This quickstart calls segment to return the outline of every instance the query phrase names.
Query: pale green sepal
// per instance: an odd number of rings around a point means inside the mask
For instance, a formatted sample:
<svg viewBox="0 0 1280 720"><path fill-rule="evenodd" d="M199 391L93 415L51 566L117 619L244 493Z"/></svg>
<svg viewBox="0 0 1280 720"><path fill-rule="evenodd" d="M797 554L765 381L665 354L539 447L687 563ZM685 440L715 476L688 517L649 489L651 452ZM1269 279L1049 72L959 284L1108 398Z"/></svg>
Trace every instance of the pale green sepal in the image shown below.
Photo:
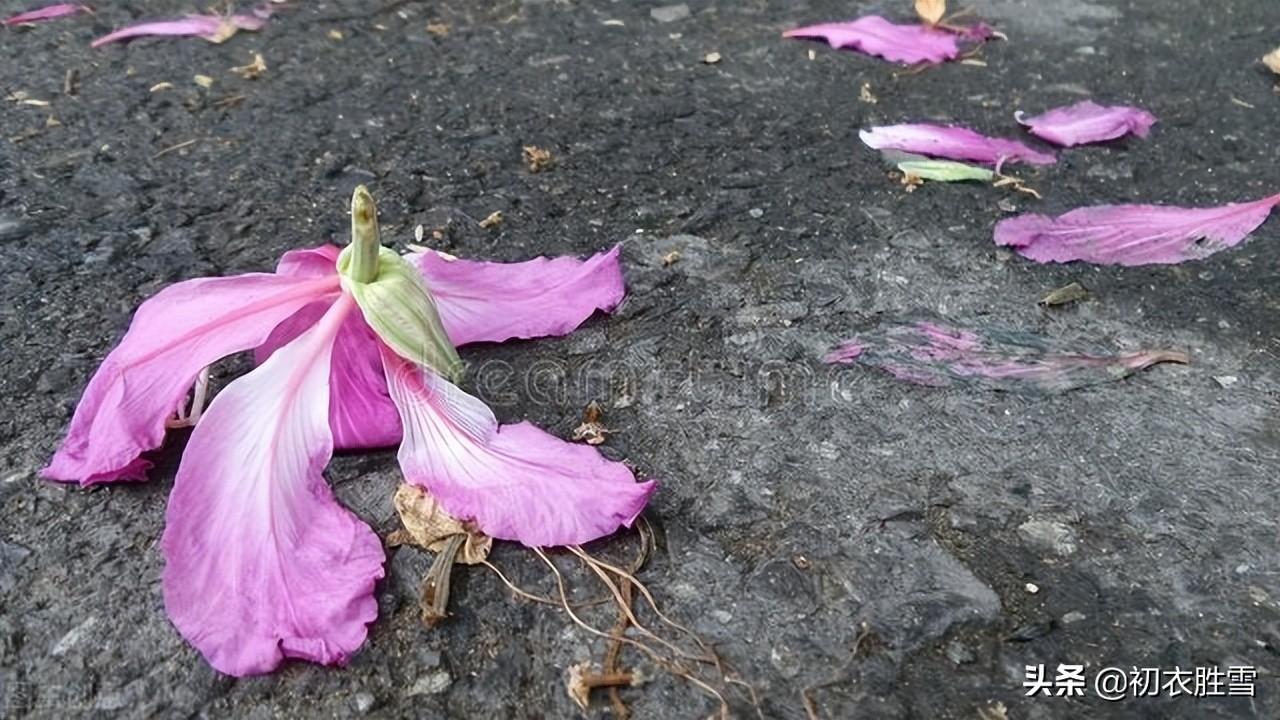
<svg viewBox="0 0 1280 720"><path fill-rule="evenodd" d="M343 284L353 295L366 321L384 343L403 358L431 368L450 381L457 382L462 374L463 364L445 331L436 306L417 269L390 248L380 248L377 260L377 273L371 282L357 282L350 275L355 245L349 245L338 257L337 268L343 279Z"/></svg>
<svg viewBox="0 0 1280 720"><path fill-rule="evenodd" d="M982 181L991 181L994 177L994 171L984 168L952 161L940 160L912 160L898 163L898 169L905 174L928 180L944 182L953 182L973 180Z"/></svg>

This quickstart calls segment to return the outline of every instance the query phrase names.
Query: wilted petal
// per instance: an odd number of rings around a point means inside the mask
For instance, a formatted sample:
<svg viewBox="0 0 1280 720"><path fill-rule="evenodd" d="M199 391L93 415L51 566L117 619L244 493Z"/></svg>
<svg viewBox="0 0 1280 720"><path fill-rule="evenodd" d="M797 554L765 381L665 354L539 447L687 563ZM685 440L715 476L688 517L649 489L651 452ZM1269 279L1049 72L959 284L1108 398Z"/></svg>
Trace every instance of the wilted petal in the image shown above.
<svg viewBox="0 0 1280 720"><path fill-rule="evenodd" d="M383 354L391 395L399 409L405 430L398 459L407 482L425 487L451 515L462 520L472 520L480 530L491 537L517 541L532 547L580 544L605 536L632 522L642 510L655 487L653 482L636 483L631 471L621 463L609 461L590 446L567 443L527 423L499 427L490 410L480 401L431 372L425 371L384 349Z"/></svg>
<svg viewBox="0 0 1280 720"><path fill-rule="evenodd" d="M1087 100L1070 106L1055 109L1034 117L1024 119L1020 112L1016 114L1017 121L1026 126L1033 135L1061 146L1072 146L1116 139L1131 133L1141 138L1147 137L1150 129L1157 121L1154 115L1140 108L1120 106L1101 106Z"/></svg>
<svg viewBox="0 0 1280 720"><path fill-rule="evenodd" d="M625 291L619 260L620 245L584 260L571 257L540 258L518 263L485 262L461 259L448 259L433 251L412 254L406 257L421 270L429 289L436 300L446 331L455 345L477 342L492 342L569 334L597 310L610 312L622 301Z"/></svg>
<svg viewBox="0 0 1280 720"><path fill-rule="evenodd" d="M211 15L188 15L178 20L145 22L125 27L93 41L90 45L95 48L111 43L143 37L160 36L197 36L214 43L224 42L240 30L255 31L260 30L266 23L268 13L255 12L248 14L239 14L227 16Z"/></svg>
<svg viewBox="0 0 1280 720"><path fill-rule="evenodd" d="M783 37L826 41L834 49L850 48L868 55L878 56L890 61L911 64L923 62L938 63L956 58L960 50L956 34L918 24L896 24L878 16L867 16L851 21L820 24L790 30L783 33Z"/></svg>
<svg viewBox="0 0 1280 720"><path fill-rule="evenodd" d="M1034 164L1053 164L1057 159L1051 154L1039 152L1017 141L987 137L966 128L925 124L901 124L899 125L875 127L858 132L861 139L868 147L880 150L896 150L933 157L980 162L997 166L1005 162L1022 161Z"/></svg>
<svg viewBox="0 0 1280 720"><path fill-rule="evenodd" d="M92 11L90 7L78 4L60 3L20 13L7 18L0 23L6 26L34 23L58 18L79 13Z"/></svg>
<svg viewBox="0 0 1280 720"><path fill-rule="evenodd" d="M1056 218L1035 214L1027 214L1001 221L995 226L994 238L997 245L1013 247L1019 254L1039 262L1068 262L1078 260L1092 263L1125 265L1168 264L1203 258L1238 244L1266 220L1272 208L1280 202L1280 194L1256 201L1213 208L1188 208L1142 205L1097 206L1077 209Z"/></svg>
<svg viewBox="0 0 1280 720"><path fill-rule="evenodd" d="M1157 363L1168 362L1187 363L1190 359L1181 352L1154 350L1115 354L1103 349L1070 344L1029 333L997 328L967 330L932 321L886 322L875 330L843 343L824 358L827 363L851 364L855 362L879 368L906 382L935 387L965 385L1026 394L1055 393L1121 379Z"/></svg>
<svg viewBox="0 0 1280 720"><path fill-rule="evenodd" d="M338 280L296 278L265 274L251 274L232 277L196 279L172 285L140 305L127 334L103 362L87 386L71 422L66 438L43 474L48 479L79 482L83 485L126 479L143 479L149 463L138 459L140 454L162 445L166 421L185 398L200 371L224 356L260 345L276 325L305 306L338 291Z"/></svg>
<svg viewBox="0 0 1280 720"><path fill-rule="evenodd" d="M192 434L179 469L168 507L162 546L166 560L163 581L166 609L178 629L219 671L237 676L269 672L288 657L328 664L342 664L361 646L377 610L373 584L384 574L381 542L368 526L336 502L322 474L333 449L327 414L330 352L339 328L355 303L344 294L314 327L272 355L264 364L228 386L215 399Z"/></svg>

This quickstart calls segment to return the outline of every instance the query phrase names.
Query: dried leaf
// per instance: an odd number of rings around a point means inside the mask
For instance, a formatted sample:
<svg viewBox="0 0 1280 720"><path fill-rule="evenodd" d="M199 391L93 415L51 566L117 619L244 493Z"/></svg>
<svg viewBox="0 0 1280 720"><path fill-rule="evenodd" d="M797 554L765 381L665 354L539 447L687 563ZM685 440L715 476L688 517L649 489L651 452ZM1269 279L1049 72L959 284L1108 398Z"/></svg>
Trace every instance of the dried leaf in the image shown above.
<svg viewBox="0 0 1280 720"><path fill-rule="evenodd" d="M411 544L436 553L443 552L452 536L465 536L465 542L455 558L456 562L469 565L478 564L486 559L492 546L492 539L446 513L426 490L414 485L401 484L395 493L393 501L404 529L403 533L395 533L389 540L394 544Z"/></svg>
<svg viewBox="0 0 1280 720"><path fill-rule="evenodd" d="M505 220L502 211L498 210L491 213L480 221L479 226L483 229L488 229L499 225Z"/></svg>
<svg viewBox="0 0 1280 720"><path fill-rule="evenodd" d="M1260 200L1211 208L1189 208L1143 205L1096 206L1077 209L1055 218L1032 213L1001 221L995 226L994 239L997 245L1012 247L1022 256L1042 263L1080 261L1101 264L1127 265L1170 264L1203 258L1238 244L1265 221L1274 206L1280 203L1280 193Z"/></svg>
<svg viewBox="0 0 1280 720"><path fill-rule="evenodd" d="M601 406L593 400L584 410L582 423L573 430L572 440L585 442L590 445L599 445L605 442L610 432L603 423L603 412Z"/></svg>
<svg viewBox="0 0 1280 720"><path fill-rule="evenodd" d="M1121 379L1157 363L1187 363L1191 360L1185 353L1162 350L1149 350L1117 354L1102 348L1060 341L1029 333L999 328L968 330L932 320L888 321L880 327L841 344L824 358L825 362L835 364L861 363L879 368L906 382L935 387L966 385L1025 394L1051 394Z"/></svg>
<svg viewBox="0 0 1280 720"><path fill-rule="evenodd" d="M1089 293L1087 289L1078 282L1073 282L1065 286L1056 289L1048 293L1038 301L1038 305L1051 307L1063 305L1083 300L1089 298Z"/></svg>
<svg viewBox="0 0 1280 720"><path fill-rule="evenodd" d="M522 156L525 163L531 173L539 172L546 169L551 165L552 159L552 152L532 145L523 146L522 152Z"/></svg>
<svg viewBox="0 0 1280 720"><path fill-rule="evenodd" d="M932 26L938 24L942 19L946 12L946 4L945 0L915 0L915 9L919 17L926 23Z"/></svg>
<svg viewBox="0 0 1280 720"><path fill-rule="evenodd" d="M1280 46L1262 58L1263 63L1274 73L1280 75Z"/></svg>

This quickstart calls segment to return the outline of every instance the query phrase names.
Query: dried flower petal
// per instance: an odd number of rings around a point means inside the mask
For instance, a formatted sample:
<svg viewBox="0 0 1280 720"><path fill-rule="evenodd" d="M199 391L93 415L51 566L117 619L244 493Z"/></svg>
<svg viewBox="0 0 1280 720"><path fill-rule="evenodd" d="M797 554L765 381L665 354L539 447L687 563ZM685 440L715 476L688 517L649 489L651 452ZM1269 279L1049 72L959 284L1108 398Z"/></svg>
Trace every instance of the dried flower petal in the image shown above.
<svg viewBox="0 0 1280 720"><path fill-rule="evenodd" d="M454 558L455 562L469 565L482 563L488 556L493 540L473 527L449 515L424 488L409 484L401 484L392 499L404 529L404 536L398 536L397 543L406 542L436 553L443 552L450 538L461 535L465 537L465 542Z"/></svg>
<svg viewBox="0 0 1280 720"><path fill-rule="evenodd" d="M34 23L86 12L93 12L89 6L77 4L62 3L48 6L37 9L16 14L0 22L3 26L11 26Z"/></svg>

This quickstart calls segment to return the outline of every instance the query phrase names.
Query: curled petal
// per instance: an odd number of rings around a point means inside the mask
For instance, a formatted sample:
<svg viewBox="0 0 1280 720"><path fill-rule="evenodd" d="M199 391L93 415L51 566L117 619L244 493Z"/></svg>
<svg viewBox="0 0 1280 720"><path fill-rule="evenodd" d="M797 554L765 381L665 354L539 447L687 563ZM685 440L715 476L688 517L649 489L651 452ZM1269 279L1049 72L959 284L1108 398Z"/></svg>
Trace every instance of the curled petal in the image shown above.
<svg viewBox="0 0 1280 720"><path fill-rule="evenodd" d="M526 423L499 427L488 407L445 380L406 361L384 348L383 355L391 396L398 408L405 431L398 458L407 482L426 488L448 513L462 520L471 520L485 534L535 547L580 544L608 535L636 519L656 486L653 482L637 483L626 465L605 459L593 447L568 443Z"/></svg>
<svg viewBox="0 0 1280 720"><path fill-rule="evenodd" d="M94 40L90 45L95 48L108 44L142 37L161 36L197 36L214 43L222 43L241 30L254 31L260 30L265 24L267 20L263 13L256 12L249 14L238 14L229 16L207 15L188 15L178 20L144 22L126 27Z"/></svg>
<svg viewBox="0 0 1280 720"><path fill-rule="evenodd" d="M201 369L228 355L257 346L265 340L275 326L305 306L339 291L337 279L304 279L265 274L250 274L232 277L196 279L172 285L140 305L127 334L103 362L86 387L64 441L43 474L46 478L86 485L124 479L143 479L149 464L139 459L139 455L162 444L166 420L184 399Z"/></svg>
<svg viewBox="0 0 1280 720"><path fill-rule="evenodd" d="M17 14L4 19L0 24L7 26L26 24L49 20L85 12L92 12L91 8L85 5L64 3L47 6L37 9Z"/></svg>
<svg viewBox="0 0 1280 720"><path fill-rule="evenodd" d="M1037 151L1017 141L987 137L966 128L925 124L902 124L890 126L873 127L869 130L860 131L859 136L867 146L880 150L894 150L947 159L980 162L997 166L1005 162L1020 161L1036 164L1052 164L1056 162L1054 155Z"/></svg>
<svg viewBox="0 0 1280 720"><path fill-rule="evenodd" d="M878 16L866 16L852 21L828 23L798 28L784 32L782 37L825 41L834 49L849 48L868 55L878 56L890 61L909 64L920 63L938 63L958 57L960 50L956 34L918 24L896 24Z"/></svg>
<svg viewBox="0 0 1280 720"><path fill-rule="evenodd" d="M1052 110L1034 117L1024 119L1020 113L1015 114L1018 122L1026 126L1031 134L1061 146L1070 146L1114 140L1130 133L1144 139L1157 120L1153 114L1139 108L1119 106L1101 106L1087 100L1077 104Z"/></svg>
<svg viewBox="0 0 1280 720"><path fill-rule="evenodd" d="M620 245L585 260L570 257L542 258L516 263L483 262L461 259L448 259L433 251L411 254L407 258L420 269L437 305L447 333L455 346L475 342L500 342L510 339L566 335L571 332L598 310L609 313L622 301L625 291L619 260Z"/></svg>
<svg viewBox="0 0 1280 720"><path fill-rule="evenodd" d="M345 294L312 327L249 374L233 382L217 396L193 432L182 461L168 507L162 546L166 560L163 582L166 609L177 628L219 671L237 676L269 672L289 657L327 664L344 664L365 640L368 625L378 614L373 585L384 574L381 541L365 523L337 504L322 474L333 450L327 412L330 353L339 330L355 303Z"/></svg>

